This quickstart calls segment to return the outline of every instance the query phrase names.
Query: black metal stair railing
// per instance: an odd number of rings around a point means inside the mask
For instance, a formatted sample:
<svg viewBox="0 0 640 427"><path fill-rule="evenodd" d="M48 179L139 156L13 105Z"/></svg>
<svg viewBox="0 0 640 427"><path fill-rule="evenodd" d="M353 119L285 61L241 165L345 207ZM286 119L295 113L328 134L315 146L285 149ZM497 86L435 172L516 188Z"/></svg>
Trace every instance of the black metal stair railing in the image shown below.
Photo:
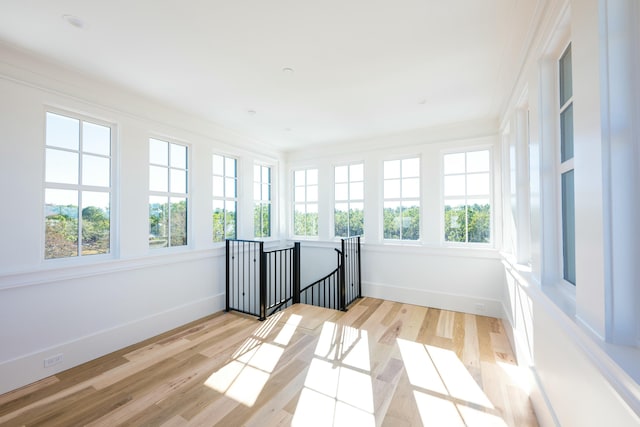
<svg viewBox="0 0 640 427"><path fill-rule="evenodd" d="M300 287L300 242L295 242L293 247L268 251L264 251L264 242L258 241L230 239L226 240L226 311L232 310L256 316L263 321L270 315L283 308L300 302L334 309L345 310L352 302L361 297L360 236L341 240L341 250L336 249L338 256L336 269L324 277L302 289Z"/></svg>

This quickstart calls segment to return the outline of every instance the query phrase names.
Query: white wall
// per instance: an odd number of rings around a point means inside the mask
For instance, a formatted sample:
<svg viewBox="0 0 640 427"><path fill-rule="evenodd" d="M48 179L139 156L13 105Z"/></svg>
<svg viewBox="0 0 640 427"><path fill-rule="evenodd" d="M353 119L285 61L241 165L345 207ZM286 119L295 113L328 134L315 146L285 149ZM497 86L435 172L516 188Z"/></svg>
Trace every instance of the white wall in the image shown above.
<svg viewBox="0 0 640 427"><path fill-rule="evenodd" d="M638 426L640 422L640 348L634 346L634 329L637 325L637 294L637 245L635 220L627 216L637 206L637 184L635 167L637 163L638 135L629 111L638 108L628 97L637 88L630 77L629 65L637 53L628 47L638 45L638 34L629 30L638 24L637 2L622 0L576 0L560 2L548 2L536 36L527 54L517 86L501 121L503 128L513 131L523 100L530 112L529 161L514 168L502 167L503 182L518 180L525 174L531 177L529 201L518 200L517 205L510 218L505 217L506 225L517 223L516 218L529 212L531 227L509 227L515 241L523 237L531 242L531 257L521 256L519 245L512 253L504 254L505 277L504 290L505 318L509 325L519 364L529 369L532 387L531 398L541 425L582 426ZM577 285L573 288L561 285L561 262L557 160L557 59L569 40L572 44L573 63ZM614 256L619 251L626 251L621 257Z"/></svg>
<svg viewBox="0 0 640 427"><path fill-rule="evenodd" d="M442 155L444 151L488 148L492 151L494 171L500 171L500 152L495 133L496 122L489 121L453 125L437 129L410 132L333 146L287 153L288 177L291 181L292 170L303 168L318 168L320 177L319 200L319 238L305 240L302 245L303 285L307 284L307 279L318 279L335 268L335 256L333 248L339 246L339 240L334 238L332 217L334 200L333 175L335 166L355 162L364 162L365 176L365 228L362 257L363 295L428 306L500 317L502 313L502 269L496 244L471 247L454 247L443 242L442 167ZM416 242L402 242L384 241L382 235L383 161L417 155L421 160L421 239ZM500 182L494 182L494 206L500 206ZM500 227L494 227L493 242L501 242ZM494 222L501 223L500 209L494 209ZM292 206L287 202L288 225L290 230ZM305 262L306 257L314 261Z"/></svg>
<svg viewBox="0 0 640 427"><path fill-rule="evenodd" d="M214 152L237 156L246 178L251 179L253 164L257 160L273 165L276 179L282 167L281 155L256 142L243 139L234 133L105 83L92 80L0 44L0 193L2 197L0 216L2 242L0 252L0 394L220 310L224 308L224 248L211 243L211 156ZM43 261L43 233L44 115L48 106L116 124L116 143L115 210L112 223L116 228L116 240L112 244L113 257ZM148 249L148 140L149 136L164 137L189 144L191 154L189 246L184 248ZM60 353L64 354L62 363L44 369L43 359ZM252 222L244 218L241 237L252 237ZM241 206L251 206L251 190L241 193ZM276 197L282 197L280 183L276 180ZM278 225L279 213L276 209L274 221ZM274 236L280 234L276 225Z"/></svg>

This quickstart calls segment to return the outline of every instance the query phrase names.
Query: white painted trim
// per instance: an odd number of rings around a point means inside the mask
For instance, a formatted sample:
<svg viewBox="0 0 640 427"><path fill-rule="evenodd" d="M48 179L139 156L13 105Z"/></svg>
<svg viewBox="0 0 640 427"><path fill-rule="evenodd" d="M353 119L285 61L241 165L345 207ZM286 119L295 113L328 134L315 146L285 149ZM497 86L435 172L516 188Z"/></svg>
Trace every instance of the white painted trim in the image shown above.
<svg viewBox="0 0 640 427"><path fill-rule="evenodd" d="M158 313L104 330L64 343L28 354L0 363L0 394L10 391L76 366L144 340L190 322L223 310L225 301L224 294L219 294L195 301ZM49 368L44 368L43 360L52 355L62 353L65 357L61 363Z"/></svg>
<svg viewBox="0 0 640 427"><path fill-rule="evenodd" d="M398 302L454 311L499 318L503 315L502 301L472 296L444 293L420 289L399 287L385 284L362 281L362 294L365 296ZM484 309L480 308L477 304L481 304Z"/></svg>
<svg viewBox="0 0 640 427"><path fill-rule="evenodd" d="M130 271L139 269L178 263L191 262L209 258L213 258L225 256L225 246L216 248L196 251L192 250L178 251L165 251L158 249L164 253L129 259L109 259L99 262L93 261L89 264L86 259L82 260L71 260L67 262L56 263L55 267L51 266L24 272L15 272L0 276L0 291L28 286L39 285L66 280L98 276L117 272Z"/></svg>

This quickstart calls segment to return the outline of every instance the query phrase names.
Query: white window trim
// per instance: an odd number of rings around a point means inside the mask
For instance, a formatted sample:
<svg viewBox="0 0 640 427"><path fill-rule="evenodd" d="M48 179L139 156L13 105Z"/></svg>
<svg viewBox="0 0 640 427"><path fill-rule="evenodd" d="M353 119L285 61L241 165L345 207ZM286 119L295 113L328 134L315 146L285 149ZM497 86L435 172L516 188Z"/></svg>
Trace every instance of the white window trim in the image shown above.
<svg viewBox="0 0 640 427"><path fill-rule="evenodd" d="M441 150L439 162L440 168L439 178L440 178L440 223L440 243L443 247L462 248L494 249L496 245L495 230L495 202L494 191L495 179L494 175L495 169L495 161L494 146L489 144L463 146L453 149ZM489 150L489 163L490 167L489 174L490 179L489 186L490 220L490 240L488 243L473 242L450 242L445 240L445 221L444 217L445 205L444 184L444 156L448 154L455 154L472 152Z"/></svg>
<svg viewBox="0 0 640 427"><path fill-rule="evenodd" d="M212 164L213 156L219 156L223 158L224 169L226 173L226 159L231 159L235 160L236 170L235 181L236 179L236 193L234 197L227 197L226 194L222 197L218 196L213 196L213 186L211 189L211 193L210 206L211 210L209 215L212 215L213 211L213 202L217 200L225 202L225 206L227 201L234 201L236 206L235 231L235 238L239 239L239 228L241 222L239 216L240 203L239 196L239 191L241 187L240 161L240 157L236 155L220 152L212 152L210 156L211 173L210 174L210 179L212 183L214 176L223 177L223 193L224 191L224 180L227 175L219 175L214 173ZM210 240L214 247L223 246L227 238L226 234L221 242L213 241L213 229L211 229Z"/></svg>
<svg viewBox="0 0 640 427"><path fill-rule="evenodd" d="M178 252L193 249L192 226L191 218L192 216L191 187L192 177L191 179L192 159L192 148L191 144L177 138L156 134L150 134L147 138L147 180L149 177L149 170L150 166L163 166L157 165L151 163L148 157L151 138L157 140L171 144L180 145L187 148L186 181L187 179L186 193L173 193L169 191L163 192L151 191L149 181L147 187L147 211L148 211L149 196L166 196L170 198L182 196L186 199L187 215L186 221L187 231L186 235L187 241L187 245L171 246L156 248L152 248L147 244L148 253L153 254L159 251L165 252L170 251ZM149 230L149 214L147 213L147 233ZM170 163L166 168L171 169Z"/></svg>
<svg viewBox="0 0 640 427"><path fill-rule="evenodd" d="M276 188L277 188L275 177L276 169L275 165L266 162L254 161L254 166L267 167L270 169L270 198L269 202L270 206L270 235L267 237L259 237L255 236L255 224L253 230L253 238L262 241L268 241L277 240L275 236L274 227L276 219L274 204L274 200L277 200ZM255 199L255 194L252 194L252 203L255 210L255 203L260 202ZM252 180L252 184L256 184L255 175Z"/></svg>
<svg viewBox="0 0 640 427"><path fill-rule="evenodd" d="M351 184L350 173L350 167L353 165L357 165L362 164L363 168L363 199L352 200L350 197L350 189L349 192L349 199L345 201L340 201L340 203L346 203L350 206L352 202L359 203L360 201L363 205L363 212L365 206L366 182L364 168L365 170L365 164L364 160L356 160L354 161L338 163L332 165L333 178L332 195L332 212L330 224L331 230L331 235L334 240L338 241L345 237L336 236L335 231L335 216L336 202L335 187L336 183L335 178L335 169L338 167L342 167L346 166L349 167L349 179L348 184ZM363 234L365 229L363 224Z"/></svg>
<svg viewBox="0 0 640 427"><path fill-rule="evenodd" d="M48 105L44 105L42 112L42 131L43 151L41 191L41 201L42 213L46 203L45 194L47 188L73 189L78 191L89 191L93 188L101 192L105 192L105 187L97 187L85 186L83 190L80 185L58 184L48 185L46 181L46 138L47 134L46 119L46 114L50 113L92 123L110 128L111 133L110 150L110 185L108 189L110 204L110 243L109 252L105 254L83 255L46 259L44 255L46 248L46 218L41 215L40 251L42 264L62 267L67 266L89 264L118 258L120 253L119 228L118 220L119 216L118 195L119 189L118 168L115 160L119 158L118 152L117 123L89 115ZM77 171L80 175L82 170Z"/></svg>
<svg viewBox="0 0 640 427"><path fill-rule="evenodd" d="M314 240L312 241L320 240L320 218L321 214L320 205L320 174L321 170L319 166L313 166L299 167L290 170L291 184L290 188L291 190L291 218L290 223L291 231L289 235L298 240ZM316 170L318 174L318 200L314 203L318 205L318 235L314 236L304 235L299 235L295 234L295 212L297 204L295 200L295 173L299 171L305 171L305 197L306 195L307 188L306 179L306 172L310 170ZM304 202L305 208L305 214L306 212L306 205L310 203L306 201Z"/></svg>
<svg viewBox="0 0 640 427"><path fill-rule="evenodd" d="M380 165L380 178L381 182L379 195L381 202L378 207L380 223L379 225L380 239L384 244L395 245L407 245L411 246L422 245L424 241L424 232L423 228L424 210L423 189L424 189L423 180L424 175L423 170L424 160L422 154L410 154L382 159ZM388 161L399 161L417 158L419 161L419 198L399 199L389 199L392 200L398 200L401 202L404 200L417 200L419 203L419 238L415 240L403 239L389 239L384 237L384 204L386 200L384 194L384 184L385 180L384 171L384 163Z"/></svg>

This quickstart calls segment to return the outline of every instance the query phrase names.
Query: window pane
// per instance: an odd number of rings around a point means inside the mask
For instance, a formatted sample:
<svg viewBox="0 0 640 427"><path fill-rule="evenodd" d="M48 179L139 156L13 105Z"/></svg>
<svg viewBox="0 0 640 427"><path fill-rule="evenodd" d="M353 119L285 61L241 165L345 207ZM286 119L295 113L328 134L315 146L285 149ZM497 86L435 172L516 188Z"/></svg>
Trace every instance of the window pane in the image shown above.
<svg viewBox="0 0 640 427"><path fill-rule="evenodd" d="M308 170L307 171L307 185L317 185L318 183L318 173L317 169L310 169Z"/></svg>
<svg viewBox="0 0 640 427"><path fill-rule="evenodd" d="M213 155L213 174L218 175L223 175L224 173L224 158L221 156L217 155Z"/></svg>
<svg viewBox="0 0 640 427"><path fill-rule="evenodd" d="M419 205L414 202L402 202L402 222L401 220L402 227L401 236L402 240L418 240L419 238L420 210Z"/></svg>
<svg viewBox="0 0 640 427"><path fill-rule="evenodd" d="M387 179L400 178L400 161L398 160L395 160L391 161L385 161L384 164L384 179Z"/></svg>
<svg viewBox="0 0 640 427"><path fill-rule="evenodd" d="M213 176L213 196L216 197L224 197L224 178L220 176Z"/></svg>
<svg viewBox="0 0 640 427"><path fill-rule="evenodd" d="M575 213L574 190L574 171L570 170L562 175L562 217L563 251L563 273L564 279L575 285L576 283L575 256Z"/></svg>
<svg viewBox="0 0 640 427"><path fill-rule="evenodd" d="M168 192L168 169L164 167L154 166L150 166L150 191Z"/></svg>
<svg viewBox="0 0 640 427"><path fill-rule="evenodd" d="M353 183L353 181L350 185L350 199L353 200L363 200L364 198L364 183L362 182L357 182Z"/></svg>
<svg viewBox="0 0 640 427"><path fill-rule="evenodd" d="M300 236L305 235L306 225L306 221L305 204L296 204L294 212L294 234Z"/></svg>
<svg viewBox="0 0 640 427"><path fill-rule="evenodd" d="M295 196L294 201L297 202L305 202L306 200L306 195L305 197L306 192L305 191L305 187L295 187Z"/></svg>
<svg viewBox="0 0 640 427"><path fill-rule="evenodd" d="M213 211L212 217L213 223L213 242L220 242L224 241L224 227L225 221L224 200L214 200L212 209Z"/></svg>
<svg viewBox="0 0 640 427"><path fill-rule="evenodd" d="M384 226L383 231L383 235L384 239L400 239L401 221L400 202L384 202L383 221Z"/></svg>
<svg viewBox="0 0 640 427"><path fill-rule="evenodd" d="M168 143L166 142L154 139L150 139L150 163L155 164L168 166Z"/></svg>
<svg viewBox="0 0 640 427"><path fill-rule="evenodd" d="M307 236L318 236L318 208L317 204L307 204L306 233Z"/></svg>
<svg viewBox="0 0 640 427"><path fill-rule="evenodd" d="M398 179L394 179L390 180L384 180L384 199L395 199L400 198L400 185L401 181Z"/></svg>
<svg viewBox="0 0 640 427"><path fill-rule="evenodd" d="M253 188L254 186L253 192L254 196L254 200L262 200L261 193L261 184L258 182L254 182Z"/></svg>
<svg viewBox="0 0 640 427"><path fill-rule="evenodd" d="M82 194L82 255L105 254L110 252L110 195L106 192L88 192L84 191Z"/></svg>
<svg viewBox="0 0 640 427"><path fill-rule="evenodd" d="M336 237L349 237L349 212L347 203L336 203L334 214L334 218L335 234Z"/></svg>
<svg viewBox="0 0 640 427"><path fill-rule="evenodd" d="M174 193L187 193L187 173L185 170L177 169L170 169L170 191Z"/></svg>
<svg viewBox="0 0 640 427"><path fill-rule="evenodd" d="M262 169L262 182L265 183L271 183L271 169L272 168L263 166Z"/></svg>
<svg viewBox="0 0 640 427"><path fill-rule="evenodd" d="M111 139L111 129L108 127L87 122L83 122L83 152L91 153L108 156L110 155L111 145L110 143Z"/></svg>
<svg viewBox="0 0 640 427"><path fill-rule="evenodd" d="M490 169L490 153L487 149L482 151L468 152L466 162L466 173L481 172L488 172Z"/></svg>
<svg viewBox="0 0 640 427"><path fill-rule="evenodd" d="M361 164L350 165L350 179L352 182L357 181L363 181L364 179L364 166L365 165Z"/></svg>
<svg viewBox="0 0 640 427"><path fill-rule="evenodd" d="M316 185L311 185L307 187L307 201L314 202L318 201L318 186Z"/></svg>
<svg viewBox="0 0 640 427"><path fill-rule="evenodd" d="M187 207L185 198L172 198L170 208L170 246L182 246L187 244Z"/></svg>
<svg viewBox="0 0 640 427"><path fill-rule="evenodd" d="M349 212L349 235L351 236L364 235L364 207L363 203L352 203L351 208Z"/></svg>
<svg viewBox="0 0 640 427"><path fill-rule="evenodd" d="M79 131L80 129L79 120L51 113L46 113L46 145L74 150L79 150Z"/></svg>
<svg viewBox="0 0 640 427"><path fill-rule="evenodd" d="M348 180L348 166L339 166L335 168L335 181L336 183L340 183L347 182Z"/></svg>
<svg viewBox="0 0 640 427"><path fill-rule="evenodd" d="M73 190L46 189L45 194L45 259L49 259L74 256L78 256L78 192Z"/></svg>
<svg viewBox="0 0 640 427"><path fill-rule="evenodd" d="M336 184L335 187L335 200L347 200L349 199L348 188L348 184L344 183L340 183L342 184Z"/></svg>
<svg viewBox="0 0 640 427"><path fill-rule="evenodd" d="M170 144L171 156L171 167L185 169L187 168L187 147L182 145L176 144Z"/></svg>
<svg viewBox="0 0 640 427"><path fill-rule="evenodd" d="M490 243L490 205L488 199L477 199L475 200L469 200L467 206L467 225L468 241L476 243Z"/></svg>
<svg viewBox="0 0 640 427"><path fill-rule="evenodd" d="M304 186L306 182L306 177L304 169L299 171L295 171L294 176L294 185L297 186Z"/></svg>
<svg viewBox="0 0 640 427"><path fill-rule="evenodd" d="M418 158L411 159L406 159L402 160L402 177L419 177L420 173L420 163Z"/></svg>
<svg viewBox="0 0 640 427"><path fill-rule="evenodd" d="M237 196L236 187L236 182L237 182L235 178L225 178L225 197L230 198L234 198Z"/></svg>
<svg viewBox="0 0 640 427"><path fill-rule="evenodd" d="M83 155L82 180L83 185L106 187L110 187L110 162L109 158L90 155Z"/></svg>
<svg viewBox="0 0 640 427"><path fill-rule="evenodd" d="M262 189L261 200L266 201L270 201L271 199L271 190L270 192L271 186L267 184L263 184L262 187Z"/></svg>
<svg viewBox="0 0 640 427"><path fill-rule="evenodd" d="M444 176L444 193L445 197L458 196L465 196L465 175L454 175L452 176Z"/></svg>
<svg viewBox="0 0 640 427"><path fill-rule="evenodd" d="M237 209L237 205L235 201L225 201L225 238L236 239L236 234L237 214L236 216Z"/></svg>
<svg viewBox="0 0 640 427"><path fill-rule="evenodd" d="M466 208L465 201L461 199L456 200L447 200L445 206L445 241L452 242L466 242Z"/></svg>
<svg viewBox="0 0 640 427"><path fill-rule="evenodd" d="M490 177L489 173L476 173L467 175L467 195L470 196L485 195L489 195L490 191Z"/></svg>
<svg viewBox="0 0 640 427"><path fill-rule="evenodd" d="M444 174L454 174L465 173L465 153L456 153L454 154L448 154L444 155Z"/></svg>
<svg viewBox="0 0 640 427"><path fill-rule="evenodd" d="M574 128L573 123L573 104L570 104L561 114L560 118L561 120L561 161L563 162L574 157L574 136L573 132Z"/></svg>
<svg viewBox="0 0 640 427"><path fill-rule="evenodd" d="M229 177L237 177L236 170L236 159L229 158L225 158L225 175Z"/></svg>
<svg viewBox="0 0 640 427"><path fill-rule="evenodd" d="M150 196L149 201L149 244L150 248L168 247L168 234L169 230L168 217L168 212L169 206L167 197L154 196Z"/></svg>
<svg viewBox="0 0 640 427"><path fill-rule="evenodd" d="M45 178L48 183L78 184L78 153L63 151L55 149L46 149L46 167Z"/></svg>
<svg viewBox="0 0 640 427"><path fill-rule="evenodd" d="M420 198L419 180L418 178L408 178L402 180L402 198Z"/></svg>
<svg viewBox="0 0 640 427"><path fill-rule="evenodd" d="M559 64L560 90L560 106L562 106L571 98L572 94L572 62L571 45L569 45L565 51L560 59Z"/></svg>

